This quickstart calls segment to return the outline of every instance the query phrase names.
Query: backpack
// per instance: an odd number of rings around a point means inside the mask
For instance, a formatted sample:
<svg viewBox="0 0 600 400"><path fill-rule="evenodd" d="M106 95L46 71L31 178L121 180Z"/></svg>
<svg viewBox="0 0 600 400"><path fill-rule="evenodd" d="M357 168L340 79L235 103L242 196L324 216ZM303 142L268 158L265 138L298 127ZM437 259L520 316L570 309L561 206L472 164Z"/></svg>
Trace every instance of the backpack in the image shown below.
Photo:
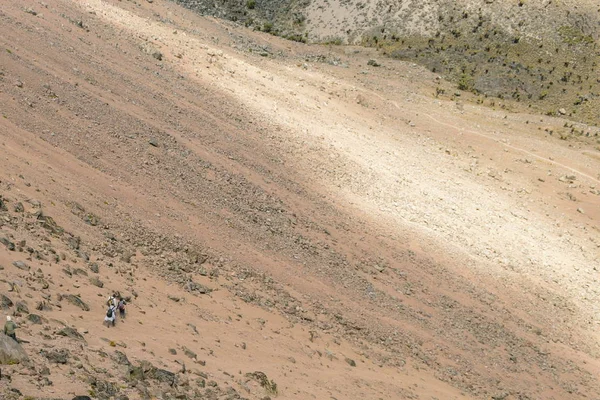
<svg viewBox="0 0 600 400"><path fill-rule="evenodd" d="M113 314L113 312L112 308L109 308L107 311L106 317L107 316L108 318L112 318Z"/></svg>

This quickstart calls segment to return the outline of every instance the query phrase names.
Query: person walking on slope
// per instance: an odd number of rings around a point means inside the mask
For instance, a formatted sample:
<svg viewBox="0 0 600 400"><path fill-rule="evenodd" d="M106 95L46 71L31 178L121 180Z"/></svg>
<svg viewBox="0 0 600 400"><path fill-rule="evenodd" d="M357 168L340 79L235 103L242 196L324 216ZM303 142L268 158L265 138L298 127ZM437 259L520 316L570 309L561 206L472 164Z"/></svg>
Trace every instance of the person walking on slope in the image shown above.
<svg viewBox="0 0 600 400"><path fill-rule="evenodd" d="M120 296L119 300L117 308L118 308L120 317L121 319L125 319L125 307L126 303L124 299L121 297Z"/></svg>
<svg viewBox="0 0 600 400"><path fill-rule="evenodd" d="M13 322L11 316L7 316L6 319L7 320L4 326L4 334L12 338L13 340L17 341L15 330L16 328L17 330L17 325Z"/></svg>
<svg viewBox="0 0 600 400"><path fill-rule="evenodd" d="M118 304L118 302L116 294L111 294L113 295L110 295L108 300L107 303L107 304L110 308L111 306L116 308Z"/></svg>
<svg viewBox="0 0 600 400"><path fill-rule="evenodd" d="M104 320L109 328L112 324L113 328L115 326L116 316L116 310L115 308L112 304L108 309Z"/></svg>

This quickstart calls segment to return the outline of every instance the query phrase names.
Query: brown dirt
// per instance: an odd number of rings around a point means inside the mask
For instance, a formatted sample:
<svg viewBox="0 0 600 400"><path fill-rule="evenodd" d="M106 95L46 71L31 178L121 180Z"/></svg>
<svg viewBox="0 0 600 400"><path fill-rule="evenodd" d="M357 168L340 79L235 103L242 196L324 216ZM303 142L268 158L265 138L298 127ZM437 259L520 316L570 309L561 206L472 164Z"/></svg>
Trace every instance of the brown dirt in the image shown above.
<svg viewBox="0 0 600 400"><path fill-rule="evenodd" d="M356 48L339 49L291 43L192 13L166 1L50 0L14 2L0 5L0 190L9 210L0 212L0 235L27 242L21 253L0 246L2 292L14 301L25 299L31 311L48 294L53 310L39 312L48 323L34 326L19 316L19 335L35 364L3 367L13 377L10 385L28 396L65 398L90 391L89 375L118 384L129 399L145 398L139 387L124 382L125 371L113 364L111 340L131 361L146 360L175 373L185 360L188 372L178 374L182 382L204 373L221 388L232 388L244 398L261 399L268 393L244 374L261 370L278 385L280 398L449 399L592 399L599 394L598 276L600 199L599 152L589 141L563 140L548 132L560 129L566 121L434 98L437 78L417 65L387 60L382 67L367 66L372 51ZM113 329L102 326L105 298L113 289L132 296L128 319ZM73 356L68 365L51 367L51 387L40 382L39 368L45 361L38 349L68 348ZM88 267L98 262L103 289L88 283L88 277L62 271ZM65 325L85 331L86 346L53 334ZM66 233L50 231L41 224L34 198ZM81 311L56 295L80 294L92 311ZM183 288L189 279L215 290L209 294L193 294ZM184 385L150 395L163 398L192 391ZM191 348L206 365L187 359L182 348ZM28 259L30 272L15 269L11 262ZM45 289L34 273L39 267L50 285ZM82 238L79 251L69 244L70 234ZM9 282L16 282L20 293L8 292ZM90 212L100 223L84 223ZM20 200L26 211L13 211Z"/></svg>

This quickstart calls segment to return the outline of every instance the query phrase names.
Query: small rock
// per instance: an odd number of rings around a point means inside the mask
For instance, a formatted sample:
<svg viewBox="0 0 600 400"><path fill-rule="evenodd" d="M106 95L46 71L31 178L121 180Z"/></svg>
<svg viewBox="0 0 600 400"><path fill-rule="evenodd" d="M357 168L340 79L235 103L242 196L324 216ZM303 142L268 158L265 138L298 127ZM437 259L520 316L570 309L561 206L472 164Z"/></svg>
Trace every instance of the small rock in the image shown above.
<svg viewBox="0 0 600 400"><path fill-rule="evenodd" d="M152 146L155 147L159 147L158 141L156 139L152 138L153 139L150 139L148 143Z"/></svg>
<svg viewBox="0 0 600 400"><path fill-rule="evenodd" d="M352 367L356 367L356 362L353 360L349 358L345 358L345 361Z"/></svg>
<svg viewBox="0 0 600 400"><path fill-rule="evenodd" d="M94 276L89 278L90 283L100 288L103 288L104 284L98 277Z"/></svg>
<svg viewBox="0 0 600 400"><path fill-rule="evenodd" d="M562 115L566 115L567 113L567 112L564 108L560 108L558 111L559 114Z"/></svg>
<svg viewBox="0 0 600 400"><path fill-rule="evenodd" d="M131 366L131 362L128 359L126 355L122 352L118 350L115 350L115 352L113 358L118 364L123 365Z"/></svg>
<svg viewBox="0 0 600 400"><path fill-rule="evenodd" d="M584 210L581 208L577 208L577 212L582 213L580 214L584 214Z"/></svg>
<svg viewBox="0 0 600 400"><path fill-rule="evenodd" d="M161 52L157 51L155 51L152 55L154 58L160 61L162 61L163 57L163 54Z"/></svg>
<svg viewBox="0 0 600 400"><path fill-rule="evenodd" d="M192 359L196 359L197 358L197 354L186 347L183 347L184 354L188 357Z"/></svg>
<svg viewBox="0 0 600 400"><path fill-rule="evenodd" d="M22 261L15 261L14 263L13 261L13 266L14 266L19 269L27 271L29 271L30 267L29 265Z"/></svg>
<svg viewBox="0 0 600 400"><path fill-rule="evenodd" d="M43 321L42 317L36 314L29 314L27 318L31 323L36 324L42 324L43 322Z"/></svg>
<svg viewBox="0 0 600 400"><path fill-rule="evenodd" d="M11 299L6 296L2 294L0 294L0 308L5 310L10 308L13 307L14 304Z"/></svg>
<svg viewBox="0 0 600 400"><path fill-rule="evenodd" d="M29 314L29 311L27 305L22 301L18 301L16 304L16 313L23 314Z"/></svg>
<svg viewBox="0 0 600 400"><path fill-rule="evenodd" d="M56 333L58 334L58 335L67 337L78 340L85 341L85 340L81 334L75 329L70 327L66 327Z"/></svg>
<svg viewBox="0 0 600 400"><path fill-rule="evenodd" d="M85 223L90 225L93 226L97 226L99 223L100 222L99 217L91 213L87 213L83 219Z"/></svg>
<svg viewBox="0 0 600 400"><path fill-rule="evenodd" d="M62 296L63 298L72 304L80 308L85 311L90 311L90 309L88 305L79 297L71 294L67 294Z"/></svg>
<svg viewBox="0 0 600 400"><path fill-rule="evenodd" d="M151 372L150 377L158 381L169 384L170 386L174 386L176 383L176 378L177 378L175 374L169 371L162 369L156 369L152 371Z"/></svg>
<svg viewBox="0 0 600 400"><path fill-rule="evenodd" d="M22 203L21 202L17 202L14 206L14 211L20 213L24 212L24 207Z"/></svg>
<svg viewBox="0 0 600 400"><path fill-rule="evenodd" d="M63 349L47 351L43 349L41 351L40 349L40 354L47 358L50 362L60 364L67 364L68 358L69 358L69 354L67 350Z"/></svg>
<svg viewBox="0 0 600 400"><path fill-rule="evenodd" d="M367 63L367 65L373 66L376 67L382 66L381 65L377 60L373 59L369 59Z"/></svg>

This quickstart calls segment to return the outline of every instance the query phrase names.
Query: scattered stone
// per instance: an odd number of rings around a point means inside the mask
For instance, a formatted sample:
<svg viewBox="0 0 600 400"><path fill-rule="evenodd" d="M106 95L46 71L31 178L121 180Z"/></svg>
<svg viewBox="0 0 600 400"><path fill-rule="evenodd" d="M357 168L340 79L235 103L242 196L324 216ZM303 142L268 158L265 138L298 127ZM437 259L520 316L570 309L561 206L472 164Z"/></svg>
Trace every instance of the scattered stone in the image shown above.
<svg viewBox="0 0 600 400"><path fill-rule="evenodd" d="M273 380L269 380L266 374L260 371L256 371L254 372L245 374L246 377L255 380L270 394L276 395L278 393L277 384Z"/></svg>
<svg viewBox="0 0 600 400"><path fill-rule="evenodd" d="M169 371L162 369L155 369L151 372L150 377L160 382L169 384L170 386L174 386L176 383L176 378L177 378L175 374Z"/></svg>
<svg viewBox="0 0 600 400"><path fill-rule="evenodd" d="M188 281L184 286L184 289L189 292L199 293L202 294L206 294L211 293L212 289L198 283L192 281Z"/></svg>
<svg viewBox="0 0 600 400"><path fill-rule="evenodd" d="M584 214L584 210L580 207L581 208L577 208L577 212L578 212L582 214Z"/></svg>
<svg viewBox="0 0 600 400"><path fill-rule="evenodd" d="M378 60L373 59L369 59L367 63L367 65L375 67L378 67L382 65L377 61Z"/></svg>
<svg viewBox="0 0 600 400"><path fill-rule="evenodd" d="M73 236L71 235L68 239L67 244L68 242L69 247L74 250L79 250L81 242L81 238L77 236Z"/></svg>
<svg viewBox="0 0 600 400"><path fill-rule="evenodd" d="M162 61L163 57L163 54L161 52L157 51L155 51L152 55L154 58L160 61Z"/></svg>
<svg viewBox="0 0 600 400"><path fill-rule="evenodd" d="M26 271L29 271L30 267L29 265L22 261L15 261L14 263L13 261L13 266L14 266L19 269Z"/></svg>
<svg viewBox="0 0 600 400"><path fill-rule="evenodd" d="M14 251L15 247L15 244L10 240L6 237L2 236L0 236L0 243L6 246L8 250L13 251Z"/></svg>
<svg viewBox="0 0 600 400"><path fill-rule="evenodd" d="M184 346L183 348L184 354L188 357L192 359L196 359L197 358L197 354L186 347Z"/></svg>
<svg viewBox="0 0 600 400"><path fill-rule="evenodd" d="M115 384L111 382L94 379L92 386L95 390L97 399L112 399L116 396L119 391L119 387Z"/></svg>
<svg viewBox="0 0 600 400"><path fill-rule="evenodd" d="M94 276L89 278L90 283L100 288L103 288L104 284L98 277Z"/></svg>
<svg viewBox="0 0 600 400"><path fill-rule="evenodd" d="M57 332L58 335L68 337L76 340L85 341L84 337L75 329L71 327L66 327Z"/></svg>
<svg viewBox="0 0 600 400"><path fill-rule="evenodd" d="M78 296L77 296L70 294L65 294L67 295L62 295L62 298L66 300L72 304L80 308L85 311L90 311L90 309L88 305Z"/></svg>
<svg viewBox="0 0 600 400"><path fill-rule="evenodd" d="M61 235L64 233L64 229L57 224L52 217L46 216L42 214L40 210L37 219L41 224L42 226L43 227L52 233L57 235Z"/></svg>
<svg viewBox="0 0 600 400"><path fill-rule="evenodd" d="M43 318L40 316L36 314L29 314L27 318L31 323L36 324L42 324L43 322Z"/></svg>
<svg viewBox="0 0 600 400"><path fill-rule="evenodd" d="M559 110L558 108L558 113L561 115L566 115L567 113L566 109L562 108L560 108Z"/></svg>
<svg viewBox="0 0 600 400"><path fill-rule="evenodd" d="M71 272L75 275L88 276L88 272L83 269L79 268L76 268Z"/></svg>
<svg viewBox="0 0 600 400"><path fill-rule="evenodd" d="M113 358L116 363L120 365L132 366L130 365L132 365L125 354L119 350L115 350Z"/></svg>
<svg viewBox="0 0 600 400"><path fill-rule="evenodd" d="M6 237L4 236L0 236L0 243L6 246L7 246L9 242L10 244L10 240Z"/></svg>
<svg viewBox="0 0 600 400"><path fill-rule="evenodd" d="M222 50L210 49L207 52L208 55L212 57L222 57L224 54Z"/></svg>
<svg viewBox="0 0 600 400"><path fill-rule="evenodd" d="M129 369L129 373L128 378L129 381L143 381L145 378L145 372L142 366L135 366L131 365Z"/></svg>
<svg viewBox="0 0 600 400"><path fill-rule="evenodd" d="M158 141L156 139L152 138L153 139L150 139L148 143L152 146L155 147L159 147Z"/></svg>
<svg viewBox="0 0 600 400"><path fill-rule="evenodd" d="M91 263L89 267L91 271L95 273L99 273L99 265L96 263Z"/></svg>
<svg viewBox="0 0 600 400"><path fill-rule="evenodd" d="M18 301L16 304L16 313L21 314L29 314L29 311L28 307L24 301Z"/></svg>
<svg viewBox="0 0 600 400"><path fill-rule="evenodd" d="M69 354L67 350L63 349L47 351L43 349L41 351L40 349L40 354L47 358L49 362L60 364L67 364L69 356Z"/></svg>
<svg viewBox="0 0 600 400"><path fill-rule="evenodd" d="M100 220L99 219L97 216L91 213L87 213L83 218L84 222L92 226L96 226L98 225Z"/></svg>
<svg viewBox="0 0 600 400"><path fill-rule="evenodd" d="M0 308L5 310L10 308L13 307L14 304L11 299L6 296L2 294L0 294Z"/></svg>
<svg viewBox="0 0 600 400"><path fill-rule="evenodd" d="M40 301L36 306L36 310L41 311L51 311L52 309L52 307L45 301Z"/></svg>
<svg viewBox="0 0 600 400"><path fill-rule="evenodd" d="M28 360L28 357L25 351L19 343L8 336L0 333L0 365L8 365L17 364Z"/></svg>

